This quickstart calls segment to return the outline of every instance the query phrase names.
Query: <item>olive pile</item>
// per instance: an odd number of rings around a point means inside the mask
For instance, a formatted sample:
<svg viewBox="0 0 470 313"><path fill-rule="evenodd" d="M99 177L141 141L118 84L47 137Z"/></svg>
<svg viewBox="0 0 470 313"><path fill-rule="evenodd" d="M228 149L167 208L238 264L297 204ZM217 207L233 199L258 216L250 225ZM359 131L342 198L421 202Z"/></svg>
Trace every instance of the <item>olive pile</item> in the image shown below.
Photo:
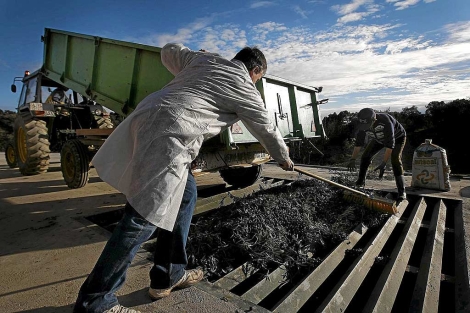
<svg viewBox="0 0 470 313"><path fill-rule="evenodd" d="M190 267L201 266L211 279L221 277L247 261L247 271L256 270L267 272L281 265L286 268L285 280L289 281L299 271L310 270L319 265L324 257L339 243L346 238L353 228L362 223L369 227L380 226L385 215L346 201L342 195L342 191L317 180L299 180L294 183L261 191L245 198L237 199L233 204L194 219L188 239L187 249Z"/></svg>

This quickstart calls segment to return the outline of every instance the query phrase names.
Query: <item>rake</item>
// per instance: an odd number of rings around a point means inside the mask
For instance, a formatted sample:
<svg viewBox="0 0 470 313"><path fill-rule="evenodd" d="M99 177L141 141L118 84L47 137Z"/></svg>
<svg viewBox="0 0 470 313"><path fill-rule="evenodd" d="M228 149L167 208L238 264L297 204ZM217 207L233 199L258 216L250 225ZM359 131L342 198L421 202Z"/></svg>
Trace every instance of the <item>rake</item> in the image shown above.
<svg viewBox="0 0 470 313"><path fill-rule="evenodd" d="M394 214L398 212L395 201L383 198L378 197L374 197L367 194L332 181L322 177L306 171L296 168L293 169L299 173L300 173L310 177L315 178L342 189L344 190L344 198L349 201L361 204L367 207L367 208L376 210L385 213Z"/></svg>

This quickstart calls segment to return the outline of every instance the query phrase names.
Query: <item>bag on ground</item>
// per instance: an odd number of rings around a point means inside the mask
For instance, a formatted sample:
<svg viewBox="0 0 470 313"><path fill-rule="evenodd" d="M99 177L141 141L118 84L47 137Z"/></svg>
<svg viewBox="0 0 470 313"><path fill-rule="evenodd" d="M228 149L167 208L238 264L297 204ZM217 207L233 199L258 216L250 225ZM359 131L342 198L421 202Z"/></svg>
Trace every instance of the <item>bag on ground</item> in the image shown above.
<svg viewBox="0 0 470 313"><path fill-rule="evenodd" d="M412 171L412 179L411 186L413 187L449 191L451 187L449 178L450 172L450 167L447 161L446 150L432 143L432 139L426 139L424 143L419 146L415 151L413 156Z"/></svg>

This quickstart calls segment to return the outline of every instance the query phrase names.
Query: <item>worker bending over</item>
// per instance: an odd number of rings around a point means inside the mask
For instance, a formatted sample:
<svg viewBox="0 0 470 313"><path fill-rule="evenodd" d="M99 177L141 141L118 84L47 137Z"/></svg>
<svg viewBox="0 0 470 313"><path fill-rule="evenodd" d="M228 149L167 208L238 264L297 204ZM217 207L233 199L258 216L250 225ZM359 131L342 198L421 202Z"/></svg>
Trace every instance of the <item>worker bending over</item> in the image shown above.
<svg viewBox="0 0 470 313"><path fill-rule="evenodd" d="M376 154L385 146L385 151L382 163L373 171L379 170L382 175L386 165L390 158L398 192L398 201L406 199L404 172L402 162L402 152L406 142L406 132L403 126L392 116L386 113L376 113L372 108L364 108L358 112L356 129L355 134L355 146L350 160L348 165L348 169L353 172L356 168L356 159L361 149L365 144L367 135L369 137L369 141L362 155L360 165L359 174L356 183L357 186L364 186L367 170Z"/></svg>

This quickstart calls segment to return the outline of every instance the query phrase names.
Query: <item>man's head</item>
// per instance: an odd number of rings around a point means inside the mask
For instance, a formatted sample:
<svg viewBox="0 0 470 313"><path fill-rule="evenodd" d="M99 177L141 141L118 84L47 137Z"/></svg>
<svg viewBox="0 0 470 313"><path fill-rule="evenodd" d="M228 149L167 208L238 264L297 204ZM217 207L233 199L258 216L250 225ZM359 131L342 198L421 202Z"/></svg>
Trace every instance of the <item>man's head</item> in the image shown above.
<svg viewBox="0 0 470 313"><path fill-rule="evenodd" d="M365 108L361 110L360 110L357 115L358 122L357 126L358 130L365 130L369 129L376 119L376 114L374 110L370 108Z"/></svg>
<svg viewBox="0 0 470 313"><path fill-rule="evenodd" d="M263 53L256 47L245 47L237 53L234 59L238 60L244 63L248 70L251 78L255 84L261 77L263 77L267 70L267 62L265 57Z"/></svg>

